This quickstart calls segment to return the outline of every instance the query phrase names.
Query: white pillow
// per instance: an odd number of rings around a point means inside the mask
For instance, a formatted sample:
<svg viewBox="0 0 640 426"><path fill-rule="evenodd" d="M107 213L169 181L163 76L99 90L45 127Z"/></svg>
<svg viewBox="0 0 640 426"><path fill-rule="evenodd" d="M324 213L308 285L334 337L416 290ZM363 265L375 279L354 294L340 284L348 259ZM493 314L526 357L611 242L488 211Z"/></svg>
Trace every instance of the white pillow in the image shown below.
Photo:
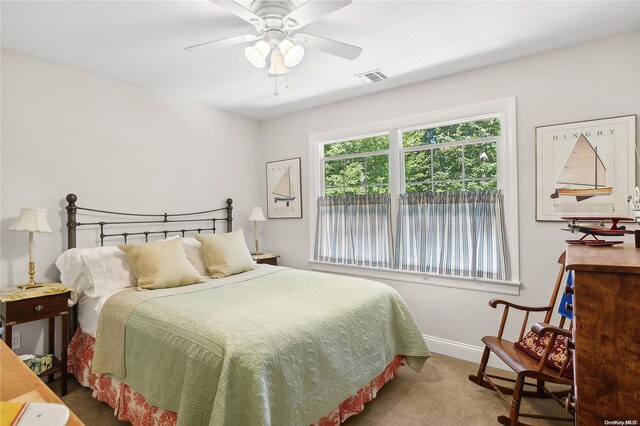
<svg viewBox="0 0 640 426"><path fill-rule="evenodd" d="M83 264L80 256L81 252L90 249L82 249L75 248L64 251L58 258L55 263L56 267L60 270L61 274L60 281L67 286L75 290L76 298L74 302L83 294L89 285L88 277L84 272Z"/></svg>
<svg viewBox="0 0 640 426"><path fill-rule="evenodd" d="M124 254L116 247L97 247L93 248L75 248L67 250L56 260L55 264L61 272L60 282L75 290L76 294L75 302L84 294L90 297L97 297L109 291L130 286L133 274ZM115 283L105 282L108 280L115 280Z"/></svg>
<svg viewBox="0 0 640 426"><path fill-rule="evenodd" d="M116 247L98 247L81 252L80 256L84 265L86 275L88 279L89 285L85 290L85 294L90 297L94 298L115 290L135 286L136 282L135 276L125 254Z"/></svg>
<svg viewBox="0 0 640 426"><path fill-rule="evenodd" d="M198 272L203 276L208 276L209 274L208 270L205 263L201 249L201 243L194 238L183 238L183 245L188 259Z"/></svg>

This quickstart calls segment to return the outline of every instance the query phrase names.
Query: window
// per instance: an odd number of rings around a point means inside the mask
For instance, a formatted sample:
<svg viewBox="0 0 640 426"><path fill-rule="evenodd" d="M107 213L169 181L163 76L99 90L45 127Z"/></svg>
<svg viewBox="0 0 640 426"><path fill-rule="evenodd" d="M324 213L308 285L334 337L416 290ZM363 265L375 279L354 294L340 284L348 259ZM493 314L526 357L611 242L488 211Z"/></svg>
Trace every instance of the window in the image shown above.
<svg viewBox="0 0 640 426"><path fill-rule="evenodd" d="M464 122L443 126L401 130L404 178L400 191L408 193L421 192L465 191L497 189L497 140L500 136L500 121L499 116L485 119ZM323 145L322 167L324 178L324 196L376 194L389 194L389 159L390 139L389 134L383 134L327 143Z"/></svg>
<svg viewBox="0 0 640 426"><path fill-rule="evenodd" d="M517 295L519 277L518 260L516 147L515 140L515 99L506 99L477 105L318 134L310 136L311 188L311 199L319 197L317 209L311 209L311 269L350 273L371 276L474 289L478 281L483 281L483 289ZM349 252L353 260L333 256L339 251L332 246L316 247L317 231L325 232L324 241L340 242L343 254ZM389 244L390 257L383 268L373 269L377 257L372 251L383 253L382 244ZM380 235L390 235L380 244ZM361 226L356 233L350 224ZM356 205L360 214L354 215ZM332 255L318 256L318 252ZM474 282L460 282L468 278Z"/></svg>
<svg viewBox="0 0 640 426"><path fill-rule="evenodd" d="M496 138L500 136L500 121L499 117L464 122L451 125L402 131L402 152L404 160L404 170L405 192L427 192L487 190L497 188L497 171Z"/></svg>
<svg viewBox="0 0 640 426"><path fill-rule="evenodd" d="M331 196L374 194L384 194L389 193L389 164L388 160L389 144L389 135L387 134L324 144L323 155L324 195Z"/></svg>

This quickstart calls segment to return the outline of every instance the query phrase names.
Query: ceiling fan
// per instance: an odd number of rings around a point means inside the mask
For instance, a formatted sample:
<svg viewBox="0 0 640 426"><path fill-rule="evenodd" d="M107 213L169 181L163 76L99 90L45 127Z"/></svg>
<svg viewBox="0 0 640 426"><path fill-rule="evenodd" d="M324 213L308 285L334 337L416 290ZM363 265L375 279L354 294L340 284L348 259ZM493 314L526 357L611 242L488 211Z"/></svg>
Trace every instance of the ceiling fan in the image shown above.
<svg viewBox="0 0 640 426"><path fill-rule="evenodd" d="M314 35L298 33L298 30L314 21L351 4L352 0L334 0L330 1L314 0L308 1L296 8L291 0L253 0L249 10L232 0L209 0L253 25L258 34L249 34L207 42L187 47L188 52L206 52L217 48L253 42L258 42L251 46L245 47L245 55L251 64L259 68L264 68L268 58L270 63L268 74L272 76L286 74L289 68L296 66L302 60L306 48L318 50L350 60L355 60L362 51L360 47Z"/></svg>

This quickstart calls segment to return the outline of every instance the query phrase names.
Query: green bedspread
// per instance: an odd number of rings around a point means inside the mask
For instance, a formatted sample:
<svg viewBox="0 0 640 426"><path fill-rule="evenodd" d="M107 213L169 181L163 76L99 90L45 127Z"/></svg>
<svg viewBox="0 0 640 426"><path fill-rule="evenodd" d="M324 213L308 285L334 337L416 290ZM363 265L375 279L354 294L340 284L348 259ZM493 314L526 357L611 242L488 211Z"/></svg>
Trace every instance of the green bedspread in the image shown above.
<svg viewBox="0 0 640 426"><path fill-rule="evenodd" d="M387 285L367 280L291 269L284 269L257 278L184 294L153 298L140 303L132 312L126 325L125 351L126 377L122 380L142 394L149 403L178 413L178 425L306 425L316 421L383 371L397 354L406 355L409 366L418 372L429 354L420 332L405 304L396 291Z"/></svg>

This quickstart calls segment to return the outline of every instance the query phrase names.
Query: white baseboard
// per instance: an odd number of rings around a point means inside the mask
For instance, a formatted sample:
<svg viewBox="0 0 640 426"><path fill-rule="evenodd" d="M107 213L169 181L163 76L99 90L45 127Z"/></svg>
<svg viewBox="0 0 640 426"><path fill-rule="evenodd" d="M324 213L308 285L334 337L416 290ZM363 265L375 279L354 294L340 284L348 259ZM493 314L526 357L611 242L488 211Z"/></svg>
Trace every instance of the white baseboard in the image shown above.
<svg viewBox="0 0 640 426"><path fill-rule="evenodd" d="M464 343L427 335L423 335L424 340L431 352L456 358L476 363L480 362L484 348L480 346L471 345ZM494 355L492 354L489 359L488 365L500 369L510 371L510 369L507 365Z"/></svg>

